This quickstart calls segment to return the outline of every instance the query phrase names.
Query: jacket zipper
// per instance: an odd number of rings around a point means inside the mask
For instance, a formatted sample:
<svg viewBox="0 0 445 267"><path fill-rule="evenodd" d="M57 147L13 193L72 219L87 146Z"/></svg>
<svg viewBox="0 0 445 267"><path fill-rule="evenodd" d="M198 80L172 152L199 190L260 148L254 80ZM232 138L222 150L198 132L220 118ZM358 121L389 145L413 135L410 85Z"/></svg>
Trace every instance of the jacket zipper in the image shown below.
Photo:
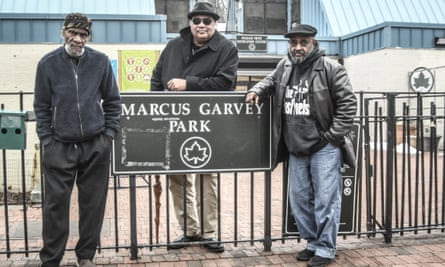
<svg viewBox="0 0 445 267"><path fill-rule="evenodd" d="M55 105L54 107L53 122L53 129L57 128L56 127L56 120L57 108Z"/></svg>
<svg viewBox="0 0 445 267"><path fill-rule="evenodd" d="M76 66L76 68L74 68L74 64L71 60L72 66L72 67L76 83L76 88L77 104L79 120L80 125L80 129L82 137L84 136L84 132L83 127L81 116L79 93L78 73L78 71L80 63L80 57L79 60Z"/></svg>

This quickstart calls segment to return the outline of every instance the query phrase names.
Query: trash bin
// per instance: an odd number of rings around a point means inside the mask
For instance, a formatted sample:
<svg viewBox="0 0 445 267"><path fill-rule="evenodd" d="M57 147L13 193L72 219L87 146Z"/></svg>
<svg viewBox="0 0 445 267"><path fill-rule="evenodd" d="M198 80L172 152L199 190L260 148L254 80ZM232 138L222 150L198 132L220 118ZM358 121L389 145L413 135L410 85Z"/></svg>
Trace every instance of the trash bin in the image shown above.
<svg viewBox="0 0 445 267"><path fill-rule="evenodd" d="M26 111L14 111L0 110L0 149L15 149L22 150L26 149L26 130L25 123Z"/></svg>

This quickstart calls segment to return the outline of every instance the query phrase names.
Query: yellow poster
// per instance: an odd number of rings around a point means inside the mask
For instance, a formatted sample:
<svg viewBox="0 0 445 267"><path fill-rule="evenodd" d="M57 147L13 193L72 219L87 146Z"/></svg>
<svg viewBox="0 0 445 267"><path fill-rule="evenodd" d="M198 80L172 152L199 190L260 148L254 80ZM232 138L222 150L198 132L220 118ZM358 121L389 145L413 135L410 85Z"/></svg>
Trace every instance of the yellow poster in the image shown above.
<svg viewBox="0 0 445 267"><path fill-rule="evenodd" d="M150 82L153 71L159 58L160 52L157 50L120 50L118 55L119 75L119 80L120 90L124 92L127 91L150 91Z"/></svg>

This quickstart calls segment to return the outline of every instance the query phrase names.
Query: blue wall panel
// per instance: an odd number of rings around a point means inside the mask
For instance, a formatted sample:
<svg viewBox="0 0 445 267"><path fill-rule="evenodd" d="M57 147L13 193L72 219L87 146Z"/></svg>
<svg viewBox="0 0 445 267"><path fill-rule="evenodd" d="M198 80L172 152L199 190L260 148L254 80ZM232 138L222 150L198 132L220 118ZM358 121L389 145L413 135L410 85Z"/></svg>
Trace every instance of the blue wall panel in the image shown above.
<svg viewBox="0 0 445 267"><path fill-rule="evenodd" d="M30 21L21 21L23 22L19 22L16 26L16 37L19 43L20 42L25 42L31 38L31 36L30 32L31 32L30 28L31 24Z"/></svg>
<svg viewBox="0 0 445 267"><path fill-rule="evenodd" d="M422 48L422 40L424 39L423 35L423 31L420 29L412 29L411 32L411 43L406 47L421 48Z"/></svg>
<svg viewBox="0 0 445 267"><path fill-rule="evenodd" d="M98 42L106 40L106 22L104 21L94 21L94 27L92 30L92 37L91 42Z"/></svg>
<svg viewBox="0 0 445 267"><path fill-rule="evenodd" d="M371 28L342 37L340 41L342 47L341 52L343 57L367 52L383 48L395 47L410 48L434 48L434 37L445 37L445 25L431 24L396 23L385 23Z"/></svg>
<svg viewBox="0 0 445 267"><path fill-rule="evenodd" d="M101 43L162 43L166 42L166 15L151 15L141 16L131 15L127 16L97 15L90 15L93 21L92 30L92 42ZM0 43L40 43L44 42L57 43L61 41L60 34L65 14L3 14L0 17Z"/></svg>
<svg viewBox="0 0 445 267"><path fill-rule="evenodd" d="M35 21L31 26L31 39L34 40L39 43L44 42L45 42L47 34L47 27L45 22L43 21Z"/></svg>
<svg viewBox="0 0 445 267"><path fill-rule="evenodd" d="M391 46L397 46L395 45L401 43L400 29L395 29L391 31Z"/></svg>
<svg viewBox="0 0 445 267"><path fill-rule="evenodd" d="M301 0L301 19L303 23L307 23L315 26L320 29L320 36L344 36L371 27L387 22L420 23L424 23L441 24L445 23L445 0ZM324 25L328 25L329 29L323 29Z"/></svg>
<svg viewBox="0 0 445 267"><path fill-rule="evenodd" d="M130 43L136 43L136 32L135 23L129 22L125 22L125 21L121 23L122 31L122 38L123 40L127 40Z"/></svg>
<svg viewBox="0 0 445 267"><path fill-rule="evenodd" d="M147 40L153 40L153 42L162 42L162 40L159 40L161 36L156 36L157 32L153 29L151 28L158 27L160 26L155 24L156 23L152 23L150 24L136 24L137 34L136 33L137 42L144 43L149 41Z"/></svg>
<svg viewBox="0 0 445 267"><path fill-rule="evenodd" d="M106 29L106 37L105 42L108 43L119 43L122 39L122 35L121 23L116 21L108 21L106 24L105 31Z"/></svg>
<svg viewBox="0 0 445 267"><path fill-rule="evenodd" d="M81 12L87 14L98 14L121 15L155 15L155 0L0 0L0 13L28 13L51 14L66 14L70 12Z"/></svg>
<svg viewBox="0 0 445 267"><path fill-rule="evenodd" d="M424 47L433 47L434 45L434 31L431 29L426 29L422 31L421 45L419 45L423 48Z"/></svg>
<svg viewBox="0 0 445 267"><path fill-rule="evenodd" d="M411 30L401 28L403 29L393 29L399 32L399 39L400 37L398 44L399 47L409 47L409 45L411 42ZM392 42L393 47L394 46L397 46L396 43Z"/></svg>

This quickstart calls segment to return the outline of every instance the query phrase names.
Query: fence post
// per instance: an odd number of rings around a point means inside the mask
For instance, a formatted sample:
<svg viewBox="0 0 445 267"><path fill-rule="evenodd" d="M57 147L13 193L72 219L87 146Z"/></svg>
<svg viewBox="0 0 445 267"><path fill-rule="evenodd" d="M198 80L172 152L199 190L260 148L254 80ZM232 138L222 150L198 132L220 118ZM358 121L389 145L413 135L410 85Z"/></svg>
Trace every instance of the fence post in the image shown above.
<svg viewBox="0 0 445 267"><path fill-rule="evenodd" d="M387 96L387 138L386 169L386 201L385 224L385 234L384 232L385 243L391 243L392 235L392 201L393 197L392 194L393 188L394 156L395 129L395 94L389 93Z"/></svg>
<svg viewBox="0 0 445 267"><path fill-rule="evenodd" d="M131 260L135 260L138 258L137 235L136 213L136 187L135 183L136 177L135 175L130 175L129 178L130 200L130 228L131 246L130 250L131 254Z"/></svg>
<svg viewBox="0 0 445 267"><path fill-rule="evenodd" d="M271 241L272 243L271 236L271 187L271 171L266 171L265 174L265 185L264 212L264 251L271 251Z"/></svg>

